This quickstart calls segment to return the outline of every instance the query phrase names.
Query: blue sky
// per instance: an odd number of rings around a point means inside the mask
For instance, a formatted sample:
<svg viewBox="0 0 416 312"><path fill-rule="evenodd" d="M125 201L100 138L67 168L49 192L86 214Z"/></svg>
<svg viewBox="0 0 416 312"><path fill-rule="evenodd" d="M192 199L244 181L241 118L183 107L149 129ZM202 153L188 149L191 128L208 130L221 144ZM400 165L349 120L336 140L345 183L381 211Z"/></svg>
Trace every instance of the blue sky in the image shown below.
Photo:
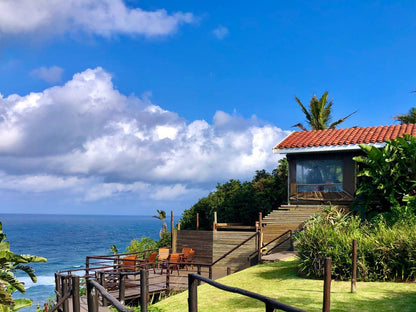
<svg viewBox="0 0 416 312"><path fill-rule="evenodd" d="M295 100L295 95L306 105L313 94L320 95L327 90L334 101L334 119L357 111L342 127L395 124L392 117L416 106L416 76L416 25L414 1L165 1L104 0L62 1L0 0L0 172L0 211L15 213L152 214L157 209L173 210L178 214L214 189L217 182L224 182L232 178L250 180L258 169L273 170L279 158L271 149L292 130L292 124L305 120Z"/></svg>

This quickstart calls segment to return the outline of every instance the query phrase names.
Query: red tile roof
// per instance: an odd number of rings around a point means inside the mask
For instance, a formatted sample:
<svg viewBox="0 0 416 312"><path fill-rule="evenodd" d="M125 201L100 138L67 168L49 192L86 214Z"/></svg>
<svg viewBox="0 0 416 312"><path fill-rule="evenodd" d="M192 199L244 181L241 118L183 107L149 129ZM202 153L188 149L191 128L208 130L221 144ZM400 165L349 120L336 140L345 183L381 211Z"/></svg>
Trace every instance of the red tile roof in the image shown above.
<svg viewBox="0 0 416 312"><path fill-rule="evenodd" d="M401 124L397 125L372 127L356 127L344 129L335 129L317 130L293 132L274 148L276 150L296 148L321 147L328 146L337 146L375 143L382 143L389 139L395 139L405 133L416 136L416 124Z"/></svg>

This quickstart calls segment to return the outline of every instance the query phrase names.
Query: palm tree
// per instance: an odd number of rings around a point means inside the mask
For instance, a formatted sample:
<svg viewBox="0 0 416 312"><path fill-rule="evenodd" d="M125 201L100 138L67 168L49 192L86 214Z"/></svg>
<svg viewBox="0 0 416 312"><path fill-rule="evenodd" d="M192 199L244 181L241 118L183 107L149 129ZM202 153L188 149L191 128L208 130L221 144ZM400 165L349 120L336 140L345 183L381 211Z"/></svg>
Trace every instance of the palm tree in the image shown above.
<svg viewBox="0 0 416 312"><path fill-rule="evenodd" d="M305 115L306 119L312 130L334 129L337 125L345 121L345 120L356 112L354 112L345 117L338 120L330 124L333 102L332 98L328 103L328 92L326 91L319 100L314 94L309 104L309 110L305 107L297 97L294 97ZM293 125L293 127L299 127L304 131L307 129L300 123Z"/></svg>
<svg viewBox="0 0 416 312"><path fill-rule="evenodd" d="M167 233L167 226L165 222L166 216L166 212L163 210L157 210L157 214L159 215L152 216L155 218L161 220L163 224L159 234L160 236L161 239L163 235L165 233Z"/></svg>
<svg viewBox="0 0 416 312"><path fill-rule="evenodd" d="M392 118L398 121L402 124L416 123L416 108L414 107L409 110L408 114L398 115L397 115Z"/></svg>

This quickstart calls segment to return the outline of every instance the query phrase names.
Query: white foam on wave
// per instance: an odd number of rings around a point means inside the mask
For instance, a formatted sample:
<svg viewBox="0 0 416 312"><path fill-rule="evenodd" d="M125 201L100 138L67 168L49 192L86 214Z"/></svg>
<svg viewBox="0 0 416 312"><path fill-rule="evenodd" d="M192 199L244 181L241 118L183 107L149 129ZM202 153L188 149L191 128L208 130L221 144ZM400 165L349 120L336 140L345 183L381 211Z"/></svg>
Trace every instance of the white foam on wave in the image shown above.
<svg viewBox="0 0 416 312"><path fill-rule="evenodd" d="M37 283L33 283L30 277L24 276L26 277L18 277L19 281L23 282L25 285L25 289L26 289L37 286L54 286L55 284L54 276L37 276Z"/></svg>

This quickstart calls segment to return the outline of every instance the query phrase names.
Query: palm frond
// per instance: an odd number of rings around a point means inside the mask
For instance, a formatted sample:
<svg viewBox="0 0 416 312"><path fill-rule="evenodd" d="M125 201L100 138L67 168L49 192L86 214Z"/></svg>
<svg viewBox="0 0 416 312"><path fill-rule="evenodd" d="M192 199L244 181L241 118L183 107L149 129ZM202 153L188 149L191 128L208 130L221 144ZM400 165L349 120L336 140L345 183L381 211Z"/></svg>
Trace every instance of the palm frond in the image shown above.
<svg viewBox="0 0 416 312"><path fill-rule="evenodd" d="M351 113L348 115L330 124L329 128L331 129L335 129L335 127L339 124L343 122L348 118L357 112L358 111L353 111L355 112Z"/></svg>

